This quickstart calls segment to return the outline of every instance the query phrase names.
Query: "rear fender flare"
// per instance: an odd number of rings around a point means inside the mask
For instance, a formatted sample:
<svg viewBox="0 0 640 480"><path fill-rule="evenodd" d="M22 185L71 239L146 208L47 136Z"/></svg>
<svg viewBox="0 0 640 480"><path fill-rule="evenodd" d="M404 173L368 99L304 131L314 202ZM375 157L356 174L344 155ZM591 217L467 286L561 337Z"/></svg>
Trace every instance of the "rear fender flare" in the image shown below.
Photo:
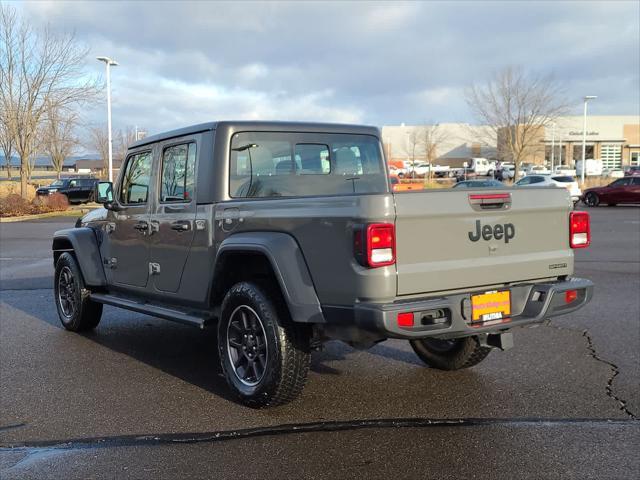
<svg viewBox="0 0 640 480"><path fill-rule="evenodd" d="M54 233L52 245L52 249L55 261L62 252L69 251L73 252L87 286L106 286L106 280L100 252L95 232L89 227L76 228L61 230Z"/></svg>
<svg viewBox="0 0 640 480"><path fill-rule="evenodd" d="M277 232L250 232L236 234L224 240L218 250L214 270L214 285L217 278L224 274L219 266L223 264L221 260L225 255L231 252L249 252L263 254L268 260L278 282L292 319L296 322L307 323L325 323L320 303L301 249L295 239L288 234Z"/></svg>

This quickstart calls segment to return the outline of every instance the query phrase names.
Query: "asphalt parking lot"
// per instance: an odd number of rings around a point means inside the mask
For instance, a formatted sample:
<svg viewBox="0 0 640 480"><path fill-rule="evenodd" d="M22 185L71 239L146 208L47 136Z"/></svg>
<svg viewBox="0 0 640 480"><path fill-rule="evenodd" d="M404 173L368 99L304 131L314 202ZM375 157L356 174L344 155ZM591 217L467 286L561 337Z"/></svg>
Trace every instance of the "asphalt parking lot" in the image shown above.
<svg viewBox="0 0 640 480"><path fill-rule="evenodd" d="M313 357L312 370L303 396L292 404L268 411L251 411L230 400L217 363L214 333L108 307L96 332L80 335L62 330L53 304L50 238L53 231L74 225L73 217L0 224L0 478L294 478L309 477L320 478L637 478L640 473L640 366L640 209L633 207L591 209L593 244L589 250L577 252L576 275L595 280L595 298L585 309L536 328L517 330L513 350L492 353L486 361L471 370L448 373L424 368L405 342L389 340L364 353L334 341Z"/></svg>

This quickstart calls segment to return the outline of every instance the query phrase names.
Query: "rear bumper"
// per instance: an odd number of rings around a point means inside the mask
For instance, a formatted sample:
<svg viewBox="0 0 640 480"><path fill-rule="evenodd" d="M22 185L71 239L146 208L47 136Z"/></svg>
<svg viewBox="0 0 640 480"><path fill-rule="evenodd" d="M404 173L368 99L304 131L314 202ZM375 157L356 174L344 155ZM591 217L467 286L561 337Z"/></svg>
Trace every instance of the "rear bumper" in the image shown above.
<svg viewBox="0 0 640 480"><path fill-rule="evenodd" d="M510 287L512 316L499 322L471 323L471 293L457 294L433 299L401 301L386 304L372 303L362 303L347 309L324 308L328 324L329 330L336 330L339 337L373 342L388 338L413 339L432 337L436 338L447 339L499 332L544 321L545 319L573 312L584 306L591 300L593 293L593 283L588 279L573 278L564 281L530 284L521 284ZM398 314L412 312L414 316L414 325L410 327L398 326ZM564 291L576 290L578 296L571 302L566 304ZM437 311L444 313L443 317L433 322L428 315Z"/></svg>

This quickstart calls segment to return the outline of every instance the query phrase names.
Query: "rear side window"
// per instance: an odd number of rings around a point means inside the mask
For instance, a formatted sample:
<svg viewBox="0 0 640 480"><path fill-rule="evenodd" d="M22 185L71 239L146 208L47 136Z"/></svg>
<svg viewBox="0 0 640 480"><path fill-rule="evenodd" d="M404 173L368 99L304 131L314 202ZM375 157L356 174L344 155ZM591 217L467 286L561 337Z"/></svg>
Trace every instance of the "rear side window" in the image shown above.
<svg viewBox="0 0 640 480"><path fill-rule="evenodd" d="M557 177L552 177L552 179L558 182L565 183L570 183L574 182L574 181L573 177L569 176L555 176Z"/></svg>
<svg viewBox="0 0 640 480"><path fill-rule="evenodd" d="M126 168L122 180L120 192L120 202L124 204L145 204L148 200L148 196L152 159L151 152L145 152L131 155L127 162Z"/></svg>
<svg viewBox="0 0 640 480"><path fill-rule="evenodd" d="M192 200L194 192L195 178L195 165L196 143L183 144L171 146L164 149L162 161L161 186L161 192L160 201L163 203L176 202L188 202Z"/></svg>
<svg viewBox="0 0 640 480"><path fill-rule="evenodd" d="M617 187L629 185L631 181L631 178L625 178L617 180L611 184L611 186L615 186Z"/></svg>
<svg viewBox="0 0 640 480"><path fill-rule="evenodd" d="M381 193L388 191L387 182L379 140L375 137L367 135L255 132L241 132L232 136L230 162L230 196L235 198L315 196L329 195Z"/></svg>

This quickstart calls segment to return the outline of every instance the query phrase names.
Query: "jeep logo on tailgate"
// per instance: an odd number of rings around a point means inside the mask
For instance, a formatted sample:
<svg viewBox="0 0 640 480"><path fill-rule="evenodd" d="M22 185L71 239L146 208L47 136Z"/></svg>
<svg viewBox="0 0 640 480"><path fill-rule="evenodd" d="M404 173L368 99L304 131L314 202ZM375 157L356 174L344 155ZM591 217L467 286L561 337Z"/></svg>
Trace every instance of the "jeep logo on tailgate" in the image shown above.
<svg viewBox="0 0 640 480"><path fill-rule="evenodd" d="M506 244L515 236L515 226L510 223L505 224L487 225L481 226L480 220L476 220L476 225L475 232L468 232L469 239L473 242L477 242L481 238L487 241L491 240L493 238L497 240L503 239Z"/></svg>

